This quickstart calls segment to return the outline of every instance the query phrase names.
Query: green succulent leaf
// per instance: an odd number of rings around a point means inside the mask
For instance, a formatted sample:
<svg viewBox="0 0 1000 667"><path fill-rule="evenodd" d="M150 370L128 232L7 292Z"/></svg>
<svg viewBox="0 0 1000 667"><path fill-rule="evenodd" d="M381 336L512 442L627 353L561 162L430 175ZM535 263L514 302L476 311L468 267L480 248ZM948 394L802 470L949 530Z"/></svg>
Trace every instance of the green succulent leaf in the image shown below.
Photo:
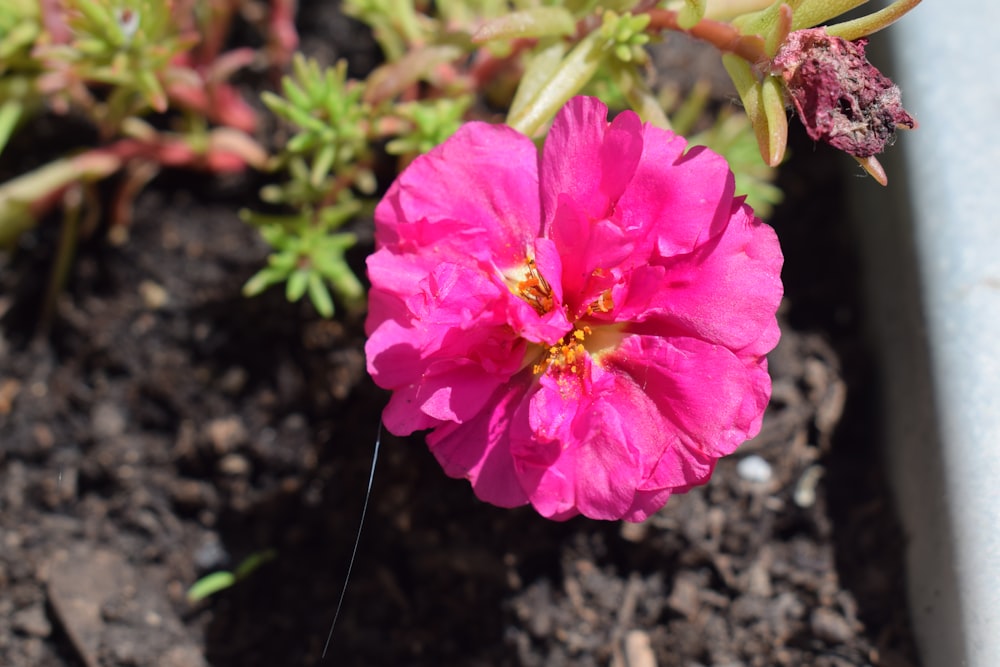
<svg viewBox="0 0 1000 667"><path fill-rule="evenodd" d="M19 121L21 120L24 109L23 105L19 101L11 99L0 105L0 154L2 152Z"/></svg>
<svg viewBox="0 0 1000 667"><path fill-rule="evenodd" d="M242 291L245 296L252 297L261 294L270 287L285 281L288 272L273 266L268 266L256 272L245 284Z"/></svg>
<svg viewBox="0 0 1000 667"><path fill-rule="evenodd" d="M889 26L919 4L921 0L897 0L890 5L874 13L831 26L826 28L828 34L850 41L865 37Z"/></svg>
<svg viewBox="0 0 1000 667"><path fill-rule="evenodd" d="M507 119L507 125L529 136L533 135L552 119L561 107L587 84L597 71L603 57L606 40L598 30L585 37L549 72L545 84L541 86L530 100L526 100L522 106L517 108L512 107Z"/></svg>
<svg viewBox="0 0 1000 667"><path fill-rule="evenodd" d="M296 302L305 294L308 284L310 273L308 269L297 269L290 274L287 280L286 287L286 298L291 302Z"/></svg>
<svg viewBox="0 0 1000 667"><path fill-rule="evenodd" d="M569 10L561 6L542 6L505 14L482 25L473 37L473 42L480 43L496 40L523 38L555 37L573 34L576 29L576 20Z"/></svg>
<svg viewBox="0 0 1000 667"><path fill-rule="evenodd" d="M734 83L756 135L761 155L766 163L772 166L779 164L783 158L787 140L787 118L784 105L783 86L779 80L772 76L766 76L763 81L758 81L747 62L735 55L724 54L723 63Z"/></svg>
<svg viewBox="0 0 1000 667"><path fill-rule="evenodd" d="M317 273L310 273L308 283L308 294L313 305L321 316L328 319L334 315L334 306L332 298L321 276Z"/></svg>
<svg viewBox="0 0 1000 667"><path fill-rule="evenodd" d="M792 30L798 30L822 24L863 4L869 0L799 0L794 8Z"/></svg>
<svg viewBox="0 0 1000 667"><path fill-rule="evenodd" d="M689 30L702 20L706 11L707 0L685 0L685 4L678 13L678 25L685 30Z"/></svg>
<svg viewBox="0 0 1000 667"><path fill-rule="evenodd" d="M188 600L195 602L203 600L221 591L231 587L236 583L236 578L233 573L225 571L220 571L209 574L195 582L188 590L187 595Z"/></svg>

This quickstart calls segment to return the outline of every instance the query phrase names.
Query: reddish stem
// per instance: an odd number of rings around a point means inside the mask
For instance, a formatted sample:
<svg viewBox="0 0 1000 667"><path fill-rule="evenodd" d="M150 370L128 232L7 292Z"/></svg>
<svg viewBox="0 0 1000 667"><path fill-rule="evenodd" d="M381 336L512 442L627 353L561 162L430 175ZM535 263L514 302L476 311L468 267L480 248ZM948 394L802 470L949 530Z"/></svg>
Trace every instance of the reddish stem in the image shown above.
<svg viewBox="0 0 1000 667"><path fill-rule="evenodd" d="M487 49L481 48L477 51L468 70L468 74L475 89L482 89L485 84L496 77L507 67L518 62L521 55L537 44L537 39L529 39L521 38L512 41L510 53L503 57L499 58L490 53Z"/></svg>
<svg viewBox="0 0 1000 667"><path fill-rule="evenodd" d="M765 49L765 42L760 36L743 34L730 24L711 20L702 20L690 29L684 31L677 22L678 12L661 9L651 9L648 13L650 17L649 31L668 30L682 32L713 45L721 51L739 56L752 64L762 63L770 60Z"/></svg>

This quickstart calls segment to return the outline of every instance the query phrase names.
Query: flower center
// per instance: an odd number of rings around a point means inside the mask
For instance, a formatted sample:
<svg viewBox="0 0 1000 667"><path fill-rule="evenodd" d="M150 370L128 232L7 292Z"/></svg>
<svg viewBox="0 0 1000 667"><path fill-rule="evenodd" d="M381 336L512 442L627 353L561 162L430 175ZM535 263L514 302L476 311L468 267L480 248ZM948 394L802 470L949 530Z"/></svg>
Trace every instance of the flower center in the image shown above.
<svg viewBox="0 0 1000 667"><path fill-rule="evenodd" d="M533 371L537 376L552 367L561 370L567 370L574 374L579 374L584 370L584 365L580 363L587 352L584 342L586 337L593 332L589 326L584 325L580 328L575 328L556 343L548 347L541 358L533 367Z"/></svg>
<svg viewBox="0 0 1000 667"><path fill-rule="evenodd" d="M550 312L554 306L551 287L539 273L534 259L529 257L526 261L526 273L524 278L517 283L513 291L518 296L530 304L536 311L540 315Z"/></svg>
<svg viewBox="0 0 1000 667"><path fill-rule="evenodd" d="M525 357L535 360L531 370L537 376L551 370L558 372L566 372L583 377L587 367L584 359L589 356L592 362L598 363L606 353L617 348L626 336L625 327L623 323L591 326L577 322L575 328L554 344L547 346L531 346L536 350Z"/></svg>

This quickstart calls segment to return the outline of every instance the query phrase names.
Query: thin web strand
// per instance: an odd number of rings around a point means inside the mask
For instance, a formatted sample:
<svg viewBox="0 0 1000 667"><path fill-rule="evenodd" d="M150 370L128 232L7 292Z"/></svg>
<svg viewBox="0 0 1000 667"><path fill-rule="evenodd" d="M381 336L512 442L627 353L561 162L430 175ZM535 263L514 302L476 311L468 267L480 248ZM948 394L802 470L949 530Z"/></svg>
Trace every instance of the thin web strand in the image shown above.
<svg viewBox="0 0 1000 667"><path fill-rule="evenodd" d="M330 646L334 630L343 604L355 561L371 493L376 466L379 453L382 430L382 423L380 419L376 437L366 494L362 510L356 537L342 590L320 659L325 659L327 653Z"/></svg>

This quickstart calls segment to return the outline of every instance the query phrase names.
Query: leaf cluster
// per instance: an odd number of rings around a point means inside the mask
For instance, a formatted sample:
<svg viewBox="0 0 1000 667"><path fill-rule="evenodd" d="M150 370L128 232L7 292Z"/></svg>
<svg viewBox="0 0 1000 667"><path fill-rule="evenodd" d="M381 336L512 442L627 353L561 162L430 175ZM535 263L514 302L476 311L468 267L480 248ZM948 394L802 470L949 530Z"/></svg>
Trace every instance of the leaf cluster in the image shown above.
<svg viewBox="0 0 1000 667"><path fill-rule="evenodd" d="M94 206L102 199L92 192L94 182L116 173L124 173L112 211L111 228L123 229L131 200L158 169L165 166L204 169L217 172L240 170L249 165L262 165L267 155L251 136L257 117L226 79L255 56L247 50L224 53L211 44L227 31L231 15L219 7L235 0L216 0L206 5L188 0L64 0L60 2L11 0L0 5L0 154L17 128L44 109L89 120L100 139L100 146L79 155L68 155L0 185L0 241L10 245L68 193L91 192L84 199ZM157 130L144 120L155 112L169 117L170 130Z"/></svg>
<svg viewBox="0 0 1000 667"><path fill-rule="evenodd" d="M172 3L155 0L129 0L120 4L97 0L71 0L64 15L66 35L53 35L50 43L41 45L36 51L47 71L39 86L50 95L66 94L78 96L75 101L94 115L106 133L114 132L125 118L142 113L148 108L161 113L168 108L166 81L183 75L173 69L173 61L180 54L192 48L198 41L198 33L185 28ZM100 102L83 84L107 87L105 100Z"/></svg>
<svg viewBox="0 0 1000 667"><path fill-rule="evenodd" d="M282 95L266 92L262 98L267 107L292 128L290 137L274 160L273 168L285 174L286 180L265 187L260 194L264 201L285 209L286 213L276 215L243 210L244 219L260 228L262 236L272 249L267 265L255 274L244 287L244 294L253 296L276 284L285 283L285 297L294 302L306 295L323 318L334 315L334 301L331 290L352 309L361 308L365 291L347 263L345 252L357 242L354 234L337 230L362 208L353 188L371 194L375 178L365 164L371 151L367 128L369 112L361 97L363 89L358 82L346 80L346 61L325 69L297 53L293 60L293 74L282 80Z"/></svg>

